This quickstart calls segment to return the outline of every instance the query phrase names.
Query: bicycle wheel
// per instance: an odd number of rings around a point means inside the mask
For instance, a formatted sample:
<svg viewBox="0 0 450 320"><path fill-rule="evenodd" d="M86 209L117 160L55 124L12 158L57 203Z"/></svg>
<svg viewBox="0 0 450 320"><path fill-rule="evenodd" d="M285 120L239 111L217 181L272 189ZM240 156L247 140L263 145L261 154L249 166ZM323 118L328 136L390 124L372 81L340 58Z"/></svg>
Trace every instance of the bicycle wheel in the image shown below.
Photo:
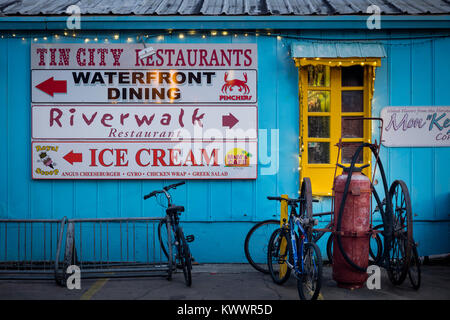
<svg viewBox="0 0 450 320"><path fill-rule="evenodd" d="M312 190L310 178L306 177L303 180L301 187L300 198L301 199L299 212L300 216L305 217L312 220L313 219L312 198ZM312 241L313 227L312 225L308 225L305 230L307 235L308 241Z"/></svg>
<svg viewBox="0 0 450 320"><path fill-rule="evenodd" d="M252 267L261 272L268 274L269 270L267 264L267 248L270 238L272 234L280 225L280 220L265 220L258 223L251 228L245 238L244 247L245 255L248 261Z"/></svg>
<svg viewBox="0 0 450 320"><path fill-rule="evenodd" d="M169 255L166 247L164 243L165 243L168 241L167 232L167 227L166 220L164 219L159 221L157 230L158 234L158 237L160 244L162 250L167 259L169 259Z"/></svg>
<svg viewBox="0 0 450 320"><path fill-rule="evenodd" d="M303 247L303 255L299 254L299 257L302 257L303 263L303 268L301 276L297 280L297 286L299 295L301 300L316 300L319 295L321 287L322 281L322 259L320 250L316 244L312 242L306 243Z"/></svg>
<svg viewBox="0 0 450 320"><path fill-rule="evenodd" d="M393 216L393 227L392 225L393 233L391 249L389 253L390 257L389 261L388 274L390 281L395 285L399 285L403 283L407 275L410 261L410 257L412 249L412 214L411 203L408 189L405 183L401 180L397 180L392 183L389 192L389 200L392 204Z"/></svg>
<svg viewBox="0 0 450 320"><path fill-rule="evenodd" d="M185 238L182 230L179 226L178 232L178 236L179 240L177 246L178 253L178 257L177 257L180 262L181 267L183 271L184 276L186 285L190 287L192 283L192 277L191 273L192 267L192 262L189 247Z"/></svg>
<svg viewBox="0 0 450 320"><path fill-rule="evenodd" d="M408 274L412 287L416 290L420 289L421 279L421 271L420 264L421 264L418 253L416 245L412 245L412 251L410 260L410 264L408 270Z"/></svg>
<svg viewBox="0 0 450 320"><path fill-rule="evenodd" d="M292 266L293 262L292 249L292 244L290 240L290 236L289 231L283 228L278 228L280 229L275 230L270 238L268 246L267 258L268 268L272 279L275 283L280 285L286 282L290 278L291 269L287 266L286 262L289 262Z"/></svg>
<svg viewBox="0 0 450 320"><path fill-rule="evenodd" d="M327 245L326 248L328 261L331 265L332 264L333 248L333 237L334 239L333 233L330 233L330 235L327 241Z"/></svg>

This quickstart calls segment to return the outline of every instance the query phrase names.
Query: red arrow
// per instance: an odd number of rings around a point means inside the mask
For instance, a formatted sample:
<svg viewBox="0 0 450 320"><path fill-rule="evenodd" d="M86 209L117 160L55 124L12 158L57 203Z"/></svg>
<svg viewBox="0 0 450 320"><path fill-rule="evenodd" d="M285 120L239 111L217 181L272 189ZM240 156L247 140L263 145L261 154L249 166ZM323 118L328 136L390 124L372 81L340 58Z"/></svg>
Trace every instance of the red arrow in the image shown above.
<svg viewBox="0 0 450 320"><path fill-rule="evenodd" d="M74 153L73 150L71 151L63 157L64 159L72 165L73 165L74 162L82 162L82 153Z"/></svg>
<svg viewBox="0 0 450 320"><path fill-rule="evenodd" d="M228 126L230 129L236 125L239 121L235 116L230 113L227 115L222 116L222 126Z"/></svg>
<svg viewBox="0 0 450 320"><path fill-rule="evenodd" d="M36 84L36 88L37 88L53 97L55 92L56 93L67 93L67 81L65 80L59 80L57 81L52 77L48 79L37 85Z"/></svg>

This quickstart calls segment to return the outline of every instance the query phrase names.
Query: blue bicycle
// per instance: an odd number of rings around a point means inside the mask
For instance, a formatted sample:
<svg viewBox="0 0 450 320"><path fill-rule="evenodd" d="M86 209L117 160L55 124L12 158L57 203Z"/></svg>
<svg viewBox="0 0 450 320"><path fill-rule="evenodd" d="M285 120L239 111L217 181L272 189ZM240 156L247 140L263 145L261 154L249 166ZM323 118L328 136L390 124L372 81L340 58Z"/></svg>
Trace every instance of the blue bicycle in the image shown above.
<svg viewBox="0 0 450 320"><path fill-rule="evenodd" d="M301 196L297 199L293 199L278 197L266 197L270 200L286 201L290 209L290 214L287 223L285 220L283 226L273 232L269 241L268 250L268 264L269 272L274 282L281 285L289 279L292 269L297 280L297 286L300 299L305 300L314 300L318 298L320 292L322 280L322 259L320 250L316 244L312 241L312 228L317 224L317 220L313 219L312 210L312 202L311 187L309 179L305 178L302 184ZM300 203L299 214L295 211Z"/></svg>

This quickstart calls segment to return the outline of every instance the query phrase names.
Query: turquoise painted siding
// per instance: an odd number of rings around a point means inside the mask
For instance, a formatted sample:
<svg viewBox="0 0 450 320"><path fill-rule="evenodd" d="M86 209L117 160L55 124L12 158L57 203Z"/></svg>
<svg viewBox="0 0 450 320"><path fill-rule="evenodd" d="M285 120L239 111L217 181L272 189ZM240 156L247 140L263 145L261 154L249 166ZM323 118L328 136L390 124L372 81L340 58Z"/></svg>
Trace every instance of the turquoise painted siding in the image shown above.
<svg viewBox="0 0 450 320"><path fill-rule="evenodd" d="M298 158L299 111L298 106L298 71L289 55L291 39L251 35L234 37L231 31L229 36L206 37L186 35L185 39L166 35L163 42L222 43L245 42L258 44L258 98L260 139L259 158L265 149L261 144L264 131L268 132L268 143L277 136L273 130L278 130L279 148L278 175L262 175L261 171L269 165L260 164L257 181L213 181L188 181L186 185L173 192L175 203L186 206L186 213L182 216L187 234L194 233L197 239L192 245L193 254L198 262L244 262L243 243L246 233L254 221L278 217L278 203L267 201L266 196L284 193L292 197L296 196L299 187ZM162 216L165 212L154 200L142 201L143 195L171 181L154 181L33 181L30 177L30 76L30 38L25 41L18 39L0 39L0 143L2 150L0 161L0 218L28 218ZM419 250L421 255L450 252L450 169L448 165L450 148L382 148L382 157L390 183L396 179L403 179L409 186L413 202L415 237L420 243ZM450 105L450 92L448 86L450 38L383 41L387 54L376 74L373 116L378 116L382 108L389 105ZM347 31L312 31L291 34L308 37L335 38L379 38L423 36L428 34L418 33ZM122 32L119 40L113 40L110 32L96 32L82 34L91 39L97 36L101 42L107 35L110 42L125 42L129 36L135 39L136 33ZM315 212L330 211L330 199L324 198L314 204ZM82 38L50 40L57 42L83 42ZM323 224L330 218L322 218ZM373 138L379 134L374 130Z"/></svg>

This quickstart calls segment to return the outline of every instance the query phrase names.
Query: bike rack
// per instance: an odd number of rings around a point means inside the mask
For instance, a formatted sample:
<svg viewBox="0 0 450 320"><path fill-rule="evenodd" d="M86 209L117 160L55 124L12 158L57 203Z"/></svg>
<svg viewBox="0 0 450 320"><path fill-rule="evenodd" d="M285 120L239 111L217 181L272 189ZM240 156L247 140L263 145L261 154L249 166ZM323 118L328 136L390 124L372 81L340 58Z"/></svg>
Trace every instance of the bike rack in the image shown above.
<svg viewBox="0 0 450 320"><path fill-rule="evenodd" d="M170 222L164 217L137 217L133 218L102 218L70 219L66 220L66 235L64 245L64 259L55 275L58 284L64 285L67 277L66 270L69 265L79 266L82 279L95 278L143 277L164 276L170 279L174 269L172 244L170 228ZM157 232L158 224L165 221L168 231L163 240L165 246L169 251L169 256L164 255Z"/></svg>
<svg viewBox="0 0 450 320"><path fill-rule="evenodd" d="M32 280L37 280L52 279L58 267L58 263L60 254L60 245L62 241L64 232L64 226L67 219L65 217L61 219L0 219L0 260L0 279L15 280L23 279ZM15 247L17 244L17 250L8 250L8 246Z"/></svg>
<svg viewBox="0 0 450 320"><path fill-rule="evenodd" d="M122 277L136 277L165 276L170 279L175 268L170 226L170 222L163 217L110 218L87 219L69 219L65 217L61 219L0 219L0 279L11 280L49 280L54 279L58 284L63 285L70 274L65 273L69 265L75 265L80 268L81 278ZM157 231L158 223L166 222L167 231L161 239L168 250L168 256L163 252Z"/></svg>

